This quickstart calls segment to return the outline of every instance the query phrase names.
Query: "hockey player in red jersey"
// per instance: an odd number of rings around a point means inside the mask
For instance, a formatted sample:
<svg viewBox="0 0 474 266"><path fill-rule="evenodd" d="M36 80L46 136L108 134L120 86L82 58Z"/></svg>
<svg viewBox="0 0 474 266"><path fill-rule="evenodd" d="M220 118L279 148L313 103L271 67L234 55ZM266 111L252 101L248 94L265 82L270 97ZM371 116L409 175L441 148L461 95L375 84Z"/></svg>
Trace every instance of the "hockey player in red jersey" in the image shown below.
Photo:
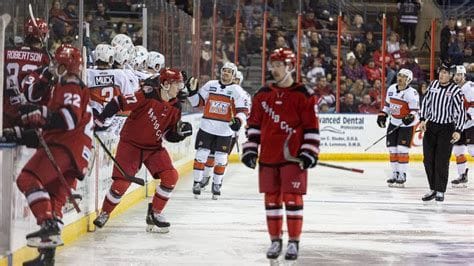
<svg viewBox="0 0 474 266"><path fill-rule="evenodd" d="M36 105L28 103L20 106L21 120L25 128L16 127L4 129L4 137L9 141L14 141L38 149L21 171L16 181L18 188L25 196L32 212L41 228L37 231L26 236L28 246L39 248L40 256L24 265L36 265L41 262L46 264L54 259L55 247L63 244L60 234L62 211L69 189L75 188L77 180L82 180L86 172L91 154L93 126L92 113L89 105L89 91L85 86L79 76L82 66L82 57L79 50L69 45L61 45L57 50L54 57L57 81L51 89L52 93L48 105ZM48 146L54 159L66 180L68 187L64 186L55 165L49 159L44 145L38 146L39 139L37 134L41 134ZM43 132L39 129L31 130L35 128L42 128Z"/></svg>
<svg viewBox="0 0 474 266"><path fill-rule="evenodd" d="M248 140L243 146L243 153L241 160L245 165L253 169L257 166L257 157L259 164L259 191L264 194L267 221L267 225L271 241L271 245L266 254L268 259L277 259L281 253L282 245L283 204L285 205L287 225L289 239L285 259L290 260L297 260L303 217L303 196L307 190L307 169L316 166L318 159L320 138L316 99L310 95L303 84L294 81L292 75L296 61L295 55L290 49L281 48L274 51L270 56L271 72L275 82L260 89L254 96L248 124L247 135ZM289 149L292 155L298 158L302 162L299 164L285 160L283 149L284 143L290 133L292 135L289 141Z"/></svg>
<svg viewBox="0 0 474 266"><path fill-rule="evenodd" d="M24 25L25 41L25 46L5 49L4 53L5 63L4 100L4 111L3 115L4 119L4 129L12 126L19 125L18 108L22 102L28 101L37 103L41 100L41 96L36 93L31 86L22 86L22 81L28 73L44 66L49 65L49 58L41 43L46 39L49 30L47 24L44 20L37 18L36 21L37 25L36 27L31 19L27 20ZM47 80L52 78L49 72L45 73L40 72L38 75L43 74L48 76Z"/></svg>
<svg viewBox="0 0 474 266"><path fill-rule="evenodd" d="M131 95L121 95L110 102L96 119L96 123L100 123L120 110L131 112L123 127L119 144L117 149L116 160L122 167L125 173L132 176L136 174L143 163L155 179L161 179L160 184L156 188L156 192L149 206L146 221L148 226L147 230L151 231L153 227L157 226L160 232L168 232L170 224L166 221L162 212L178 180L178 172L174 167L167 151L162 142L163 137L170 142L179 142L192 134L192 128L190 123L181 121L181 110L180 101L176 98L178 93L183 87L183 77L177 69L161 69L160 77L146 82L142 89ZM130 185L130 180L123 176L115 166L112 175L113 182L105 197L100 215L94 220L94 224L100 228L104 226L115 207L119 204L122 197Z"/></svg>

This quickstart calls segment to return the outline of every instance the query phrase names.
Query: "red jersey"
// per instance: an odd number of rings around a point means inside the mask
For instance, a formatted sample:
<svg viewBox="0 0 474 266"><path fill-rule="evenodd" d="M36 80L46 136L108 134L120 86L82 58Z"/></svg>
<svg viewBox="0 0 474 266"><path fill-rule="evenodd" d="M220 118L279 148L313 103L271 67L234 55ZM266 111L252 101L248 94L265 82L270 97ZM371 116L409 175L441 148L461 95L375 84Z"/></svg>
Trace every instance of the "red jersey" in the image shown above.
<svg viewBox="0 0 474 266"><path fill-rule="evenodd" d="M49 58L46 52L40 49L27 47L22 47L20 48L13 48L5 49L4 54L5 61L4 78L4 118L4 127L10 127L14 125L14 120L18 115L18 107L22 101L21 96L17 93L24 93L21 87L21 82L29 72L33 71L40 67L49 65Z"/></svg>
<svg viewBox="0 0 474 266"><path fill-rule="evenodd" d="M259 160L260 164L275 165L281 164L287 162L283 155L283 146L286 139L290 132L294 132L289 142L290 153L295 156L304 151L314 155L317 157L319 153L319 123L317 115L317 97L310 95L304 85L296 83L288 88L280 88L273 84L268 87L264 87L255 94L252 103L252 107L248 121L248 128L247 133L249 141L244 145L257 147L260 143L260 151Z"/></svg>
<svg viewBox="0 0 474 266"><path fill-rule="evenodd" d="M89 91L84 83L62 82L57 82L51 90L50 100L48 104L48 108L50 112L58 113L62 118L66 125L67 129L48 129L44 131L44 137L46 142L52 146L57 145L64 147L69 151L75 162L78 170L85 174L91 154L93 129L92 110L89 104L90 98Z"/></svg>
<svg viewBox="0 0 474 266"><path fill-rule="evenodd" d="M119 101L120 109L124 111L131 111L131 112L125 123L121 132L121 140L126 141L142 149L162 149L162 137L167 131L173 129L181 118L181 109L176 105L176 101L170 102L161 101L155 98L146 97L144 93L141 90L132 95L119 95Z"/></svg>

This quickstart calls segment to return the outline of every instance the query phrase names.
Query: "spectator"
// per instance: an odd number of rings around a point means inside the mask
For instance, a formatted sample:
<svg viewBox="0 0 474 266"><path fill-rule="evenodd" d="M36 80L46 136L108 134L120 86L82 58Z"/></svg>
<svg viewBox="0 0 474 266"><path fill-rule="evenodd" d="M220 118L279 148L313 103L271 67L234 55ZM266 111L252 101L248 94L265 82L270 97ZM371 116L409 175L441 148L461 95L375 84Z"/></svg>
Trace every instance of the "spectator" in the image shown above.
<svg viewBox="0 0 474 266"><path fill-rule="evenodd" d="M336 98L332 88L330 84L327 83L327 80L325 76L320 76L318 80L317 79L317 84L315 88L315 93L319 98L321 102L323 102L327 103L330 109L335 107L335 102Z"/></svg>
<svg viewBox="0 0 474 266"><path fill-rule="evenodd" d="M301 22L302 28L305 29L311 29L309 28L317 29L321 29L322 27L316 20L314 11L312 9L308 9L305 14Z"/></svg>
<svg viewBox="0 0 474 266"><path fill-rule="evenodd" d="M464 51L464 55L463 60L465 63L474 62L474 58L472 49L472 45L469 45L465 47Z"/></svg>
<svg viewBox="0 0 474 266"><path fill-rule="evenodd" d="M370 58L370 56L366 51L366 49L364 44L359 42L355 47L354 54L357 60L360 64L364 66L367 65L368 62Z"/></svg>
<svg viewBox="0 0 474 266"><path fill-rule="evenodd" d="M357 61L355 56L353 52L349 52L346 56L346 61L347 59L346 65L343 69L344 73L347 77L353 81L357 80L358 79L367 80L364 69L363 68Z"/></svg>
<svg viewBox="0 0 474 266"><path fill-rule="evenodd" d="M418 16L421 6L418 0L401 0L397 5L399 11L400 23L402 27L403 31L403 37L406 42L408 46L411 46L411 50L416 49L415 44L416 32L416 28L418 21Z"/></svg>
<svg viewBox="0 0 474 266"><path fill-rule="evenodd" d="M362 42L364 37L365 28L364 27L364 22L362 16L361 16L357 14L357 15L354 16L353 22L349 29L352 41L352 47L355 47L356 44Z"/></svg>
<svg viewBox="0 0 474 266"><path fill-rule="evenodd" d="M394 59L395 63L395 67L397 70L401 68L399 67L404 64L405 64L406 61L408 56L409 51L408 50L408 45L405 43L407 42L402 41L400 44L400 50L393 53L392 52L392 56Z"/></svg>
<svg viewBox="0 0 474 266"><path fill-rule="evenodd" d="M66 6L64 10L64 12L69 20L74 24L78 23L78 16L76 12L76 2L74 1L69 1Z"/></svg>
<svg viewBox="0 0 474 266"><path fill-rule="evenodd" d="M442 62L446 62L449 60L449 56L448 52L449 46L451 39L452 36L456 36L459 30L457 26L456 27L456 22L455 17L451 16L448 21L448 24L441 30L440 43L440 55Z"/></svg>
<svg viewBox="0 0 474 266"><path fill-rule="evenodd" d="M420 98L420 102L422 102L427 92L428 86L429 85L425 82L421 82L421 83L418 90Z"/></svg>
<svg viewBox="0 0 474 266"><path fill-rule="evenodd" d="M386 67L386 82L385 86L389 86L392 82L395 77L396 73L395 68L395 62L393 56L387 52L385 54L385 59L382 58L382 46L380 46L380 49L374 52L373 57L376 66L382 68L382 63L385 63Z"/></svg>
<svg viewBox="0 0 474 266"><path fill-rule="evenodd" d="M329 54L330 50L328 45L325 43L320 41L320 37L318 33L315 31L311 31L310 36L310 40L309 40L311 48L312 47L317 47L319 50L320 54L330 55Z"/></svg>
<svg viewBox="0 0 474 266"><path fill-rule="evenodd" d="M210 41L206 41L203 43L203 47L201 52L200 63L200 72L203 73L211 73L212 65L212 58L211 43ZM200 83L203 84L205 83Z"/></svg>
<svg viewBox="0 0 474 266"><path fill-rule="evenodd" d="M364 85L364 81L360 79L356 80L355 81L350 90L350 91L354 96L357 101L361 101L362 96L367 93L365 88Z"/></svg>
<svg viewBox="0 0 474 266"><path fill-rule="evenodd" d="M309 48L310 54L308 59L303 66L303 72L307 72L311 70L314 65L314 61L318 59L320 59L319 52L319 48L315 47L312 47L310 49Z"/></svg>
<svg viewBox="0 0 474 266"><path fill-rule="evenodd" d="M374 41L374 35L372 31L367 31L369 32L366 32L364 43L367 52L371 54L369 55L372 56L375 51L378 50L380 45L379 44L375 39Z"/></svg>
<svg viewBox="0 0 474 266"><path fill-rule="evenodd" d="M303 47L307 49L308 51L310 48L310 42L308 37L307 34L302 34L301 43L301 47ZM297 51L297 34L295 34L292 40L293 50Z"/></svg>
<svg viewBox="0 0 474 266"><path fill-rule="evenodd" d="M105 5L103 2L97 2L95 16L96 18L100 18L99 17L106 21L109 21L110 19L110 15L107 13Z"/></svg>
<svg viewBox="0 0 474 266"><path fill-rule="evenodd" d="M373 59L370 59L368 63L364 68L366 74L367 80L370 84L374 84L375 80L380 80L382 76L381 69L375 65L375 63Z"/></svg>
<svg viewBox="0 0 474 266"><path fill-rule="evenodd" d="M371 97L369 94L365 94L364 96L363 94L361 105L360 103L358 107L358 111L359 113L368 114L374 114L378 113L380 109L378 108L381 106L377 106L375 102L372 102Z"/></svg>
<svg viewBox="0 0 474 266"><path fill-rule="evenodd" d="M344 95L343 100L340 107L340 113L357 113L358 111L358 106L355 102L354 95L351 93L349 92Z"/></svg>
<svg viewBox="0 0 474 266"><path fill-rule="evenodd" d="M398 36L396 32L391 32L389 38L386 43L387 49L388 52L392 54L399 51L400 49L400 44L398 40Z"/></svg>
<svg viewBox="0 0 474 266"><path fill-rule="evenodd" d="M94 46L94 47L102 43L109 43L110 40L108 31L106 29L103 23L102 24L103 20L95 20L92 22L91 29L91 33L90 37L91 41Z"/></svg>
<svg viewBox="0 0 474 266"><path fill-rule="evenodd" d="M472 45L473 42L474 44L474 32L473 28L471 24L472 24L472 20L471 18L467 18L466 21L466 26L463 31L465 32L466 40L466 41Z"/></svg>
<svg viewBox="0 0 474 266"><path fill-rule="evenodd" d="M128 36L129 36L128 28L127 24L123 21L121 21L117 23L115 29L112 33L110 37L112 39L118 34L124 34Z"/></svg>
<svg viewBox="0 0 474 266"><path fill-rule="evenodd" d="M255 27L261 25L263 19L262 14L263 10L259 7L254 7L253 10L252 15L247 19L246 24L246 28L251 32L253 31Z"/></svg>
<svg viewBox="0 0 474 266"><path fill-rule="evenodd" d="M307 77L310 83L315 84L318 78L326 76L325 75L325 71L323 67L322 66L321 61L319 58L313 61L313 66L307 74Z"/></svg>
<svg viewBox="0 0 474 266"><path fill-rule="evenodd" d="M448 53L450 60L451 63L456 65L460 65L463 63L464 55L464 49L466 46L465 36L464 32L459 31L457 35L457 39L452 43L450 44L448 49Z"/></svg>
<svg viewBox="0 0 474 266"><path fill-rule="evenodd" d="M263 40L262 39L262 27L260 26L255 26L254 30L246 40L246 45L249 54L260 54L261 52Z"/></svg>

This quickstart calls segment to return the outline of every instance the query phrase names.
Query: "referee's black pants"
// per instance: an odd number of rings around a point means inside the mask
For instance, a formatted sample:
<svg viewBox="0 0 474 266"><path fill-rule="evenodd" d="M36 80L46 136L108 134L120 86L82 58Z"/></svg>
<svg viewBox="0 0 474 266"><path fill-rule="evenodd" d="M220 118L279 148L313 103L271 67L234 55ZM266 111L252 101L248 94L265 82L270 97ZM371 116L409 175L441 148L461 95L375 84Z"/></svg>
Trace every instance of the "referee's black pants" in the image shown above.
<svg viewBox="0 0 474 266"><path fill-rule="evenodd" d="M423 159L425 170L431 190L445 193L448 180L449 170L449 162L453 146L450 142L455 129L454 124L439 124L428 121L426 132L424 133L423 144L423 151L424 159Z"/></svg>

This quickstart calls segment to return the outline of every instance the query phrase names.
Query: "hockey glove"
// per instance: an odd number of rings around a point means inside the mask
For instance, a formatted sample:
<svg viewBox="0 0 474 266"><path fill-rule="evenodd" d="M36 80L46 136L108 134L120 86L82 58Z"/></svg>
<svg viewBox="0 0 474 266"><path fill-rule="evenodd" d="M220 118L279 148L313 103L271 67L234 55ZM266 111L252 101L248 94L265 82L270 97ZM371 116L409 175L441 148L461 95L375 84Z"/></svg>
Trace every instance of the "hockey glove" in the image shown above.
<svg viewBox="0 0 474 266"><path fill-rule="evenodd" d="M7 128L3 129L3 136L0 140L1 142L5 142L16 143L20 145L25 145L30 148L37 148L39 144L39 141L35 131L32 129L24 129L17 126L16 126L12 128Z"/></svg>
<svg viewBox="0 0 474 266"><path fill-rule="evenodd" d="M244 152L241 159L242 163L243 163L248 167L255 170L257 162L257 157L258 157L256 152L252 150L246 150L248 151L244 151Z"/></svg>
<svg viewBox="0 0 474 266"><path fill-rule="evenodd" d="M472 120L472 116L468 113L466 111L466 116L467 120Z"/></svg>
<svg viewBox="0 0 474 266"><path fill-rule="evenodd" d="M23 125L33 128L35 128L42 127L46 125L50 116L51 115L46 106L41 105L37 105L26 103L28 104L21 105L19 109L20 114Z"/></svg>
<svg viewBox="0 0 474 266"><path fill-rule="evenodd" d="M188 92L187 92L184 90L180 90L177 95L176 98L182 103L184 103L189 95Z"/></svg>
<svg viewBox="0 0 474 266"><path fill-rule="evenodd" d="M410 113L411 114L409 114L402 118L402 120L403 124L408 125L410 124L414 121L415 117L414 115Z"/></svg>
<svg viewBox="0 0 474 266"><path fill-rule="evenodd" d="M387 117L388 115L384 112L379 112L378 115L377 119L377 123L380 128L384 128L386 127L386 123Z"/></svg>
<svg viewBox="0 0 474 266"><path fill-rule="evenodd" d="M242 124L240 119L236 117L234 117L231 121L229 125L230 125L230 128L234 131L239 131L240 128Z"/></svg>
<svg viewBox="0 0 474 266"><path fill-rule="evenodd" d="M198 79L193 77L188 77L190 78L186 80L185 86L188 92L189 96L192 96L197 93L198 83ZM184 78L184 75L183 76Z"/></svg>
<svg viewBox="0 0 474 266"><path fill-rule="evenodd" d="M315 167L317 163L318 159L318 157L314 156L314 155L307 152L302 152L296 157L301 160L300 166L302 169L306 169Z"/></svg>
<svg viewBox="0 0 474 266"><path fill-rule="evenodd" d="M188 122L179 121L177 125L177 132L180 136L185 137L191 136L192 134L192 125Z"/></svg>

